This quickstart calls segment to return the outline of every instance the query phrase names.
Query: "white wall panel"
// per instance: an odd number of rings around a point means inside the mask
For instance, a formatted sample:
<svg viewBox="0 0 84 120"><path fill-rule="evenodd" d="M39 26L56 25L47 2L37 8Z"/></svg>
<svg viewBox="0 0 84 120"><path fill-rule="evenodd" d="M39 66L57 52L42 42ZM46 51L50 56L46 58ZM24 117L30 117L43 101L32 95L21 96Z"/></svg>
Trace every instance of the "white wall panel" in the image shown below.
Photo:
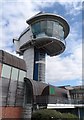
<svg viewBox="0 0 84 120"><path fill-rule="evenodd" d="M24 53L23 57L26 63L27 71L27 77L31 79L33 79L33 75L34 61L34 48L29 48L31 49L26 50Z"/></svg>
<svg viewBox="0 0 84 120"><path fill-rule="evenodd" d="M24 44L32 39L32 34L31 30L27 31L20 39L20 47Z"/></svg>

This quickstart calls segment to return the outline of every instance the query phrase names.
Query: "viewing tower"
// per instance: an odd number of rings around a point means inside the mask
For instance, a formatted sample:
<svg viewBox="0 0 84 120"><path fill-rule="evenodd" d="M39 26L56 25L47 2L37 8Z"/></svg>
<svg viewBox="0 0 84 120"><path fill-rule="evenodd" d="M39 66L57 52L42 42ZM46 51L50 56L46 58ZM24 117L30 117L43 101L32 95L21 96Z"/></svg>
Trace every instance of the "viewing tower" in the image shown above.
<svg viewBox="0 0 84 120"><path fill-rule="evenodd" d="M55 56L60 54L65 50L66 46L65 38L66 38L69 33L69 26L66 20L60 16L56 15L57 14L45 13L40 13L38 14L37 14L33 17L27 20L28 27L24 30L18 39L19 40L14 39L14 41L16 48L17 53L19 53L19 55L23 55L24 60L25 60L27 68L27 77L30 79L37 80L35 81L40 81L44 82L45 80L45 54L49 55L50 56Z"/></svg>

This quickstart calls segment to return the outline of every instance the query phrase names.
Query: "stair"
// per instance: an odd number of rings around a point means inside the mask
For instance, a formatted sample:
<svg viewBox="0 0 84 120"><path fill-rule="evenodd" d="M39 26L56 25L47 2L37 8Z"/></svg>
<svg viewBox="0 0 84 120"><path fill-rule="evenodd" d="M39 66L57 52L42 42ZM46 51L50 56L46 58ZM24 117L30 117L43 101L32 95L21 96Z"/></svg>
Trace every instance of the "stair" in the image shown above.
<svg viewBox="0 0 84 120"><path fill-rule="evenodd" d="M30 104L26 104L23 109L23 118L28 118L26 119L31 120L32 110L32 105Z"/></svg>

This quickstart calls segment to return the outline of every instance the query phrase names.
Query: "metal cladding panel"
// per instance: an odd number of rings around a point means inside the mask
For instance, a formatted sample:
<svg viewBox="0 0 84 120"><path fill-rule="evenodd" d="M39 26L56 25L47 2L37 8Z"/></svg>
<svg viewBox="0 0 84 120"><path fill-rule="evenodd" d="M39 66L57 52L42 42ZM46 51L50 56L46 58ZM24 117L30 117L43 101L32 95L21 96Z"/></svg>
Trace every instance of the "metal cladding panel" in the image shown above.
<svg viewBox="0 0 84 120"><path fill-rule="evenodd" d="M17 87L16 100L16 106L23 106L23 102L24 92L24 83L22 82L18 82Z"/></svg>
<svg viewBox="0 0 84 120"><path fill-rule="evenodd" d="M14 56L12 56L13 63L11 63L11 65L14 64L15 66L15 67L19 68L20 64L19 66L19 58L18 58Z"/></svg>
<svg viewBox="0 0 84 120"><path fill-rule="evenodd" d="M15 103L15 97L16 93L17 81L14 81L10 83L10 85L8 93L8 97L7 104L9 105L13 105L14 107Z"/></svg>
<svg viewBox="0 0 84 120"><path fill-rule="evenodd" d="M32 100L33 98L34 102L33 100L34 103L43 104L52 103L56 103L56 101L57 99L57 102L60 101L59 104L60 102L63 103L64 102L65 103L68 99L67 94L67 90L58 88L54 86L44 83L38 81L30 80L27 78L24 79L26 83L25 85L28 85L26 86L27 88L31 87L31 89L30 89L32 92L30 96L33 96ZM49 89L52 88L52 90ZM27 93L29 92L28 90ZM54 92L53 90L54 88ZM27 99L29 99L28 97ZM62 101L63 99L63 102Z"/></svg>
<svg viewBox="0 0 84 120"><path fill-rule="evenodd" d="M26 50L24 53L23 57L25 61L26 65L27 72L27 76L29 79L33 79L33 75L34 67L34 48L29 48L31 49Z"/></svg>
<svg viewBox="0 0 84 120"><path fill-rule="evenodd" d="M61 88L61 89L51 85L49 85L46 87L45 88L42 93L43 96L48 95L49 96L62 97L64 96L62 95L63 93L67 94L67 90Z"/></svg>
<svg viewBox="0 0 84 120"><path fill-rule="evenodd" d="M6 63L12 65L13 60L12 55L8 54L10 53L4 52L3 53L3 63Z"/></svg>
<svg viewBox="0 0 84 120"><path fill-rule="evenodd" d="M6 106L7 102L7 97L8 91L9 79L3 78L2 79L2 85L0 87L2 87L2 106Z"/></svg>
<svg viewBox="0 0 84 120"><path fill-rule="evenodd" d="M39 54L39 58L38 71L38 75L39 81L43 81L44 83L45 79L45 53L42 51L41 50Z"/></svg>
<svg viewBox="0 0 84 120"><path fill-rule="evenodd" d="M19 39L20 45L20 47L24 45L26 43L31 40L32 36L32 33L30 28L26 30L20 35Z"/></svg>
<svg viewBox="0 0 84 120"><path fill-rule="evenodd" d="M67 90L60 88L58 88L54 86L44 83L37 81L36 81L26 78L23 79L28 83L27 81L30 81L32 85L33 89L33 95L47 95L44 93L46 92L48 96L49 95L50 95L49 91L50 87L54 88L54 90L55 94L53 95L60 97L62 97L62 93L66 93L67 95ZM47 90L47 92L45 91Z"/></svg>
<svg viewBox="0 0 84 120"><path fill-rule="evenodd" d="M0 50L0 60L1 62L15 67L26 71L26 66L25 61L15 56L8 53L4 51Z"/></svg>
<svg viewBox="0 0 84 120"><path fill-rule="evenodd" d="M37 81L26 78L23 79L27 82L25 83L28 84L30 82L32 84L33 92L33 96L40 95L41 95L43 90L47 85L48 87L48 84Z"/></svg>
<svg viewBox="0 0 84 120"><path fill-rule="evenodd" d="M62 88L54 87L55 89L55 95L58 97L64 97L63 94L66 94L67 96L67 90L66 90Z"/></svg>
<svg viewBox="0 0 84 120"><path fill-rule="evenodd" d="M23 102L24 92L24 83L22 82L18 82L17 84L17 81L13 81L9 82L11 80L4 78L2 78L2 83L0 87L1 89L2 87L2 94L1 99L2 97L2 104L0 99L0 106L23 106Z"/></svg>
<svg viewBox="0 0 84 120"><path fill-rule="evenodd" d="M50 43L51 44L46 45L43 47L47 53L48 55L52 56L57 55L61 53L65 50L65 46L64 43L63 43L60 41L56 40Z"/></svg>

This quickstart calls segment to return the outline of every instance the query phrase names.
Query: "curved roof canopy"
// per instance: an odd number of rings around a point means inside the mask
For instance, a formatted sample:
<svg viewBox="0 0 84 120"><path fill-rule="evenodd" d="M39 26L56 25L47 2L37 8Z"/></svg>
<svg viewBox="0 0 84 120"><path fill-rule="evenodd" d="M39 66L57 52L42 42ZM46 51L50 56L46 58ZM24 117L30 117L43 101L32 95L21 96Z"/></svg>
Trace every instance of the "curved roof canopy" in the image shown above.
<svg viewBox="0 0 84 120"><path fill-rule="evenodd" d="M50 89L48 88L51 87L55 89L55 96L57 94L58 97L61 93L67 93L67 91L65 89L61 88L59 88L55 86L48 84L37 81L29 79L25 77L24 80L26 83L26 84L31 85L32 88L31 89L33 90L33 94L34 96L43 95L41 94L45 95L43 94L47 95L49 94L46 94L46 92L45 90ZM59 94L58 95L58 93L59 93ZM47 88L47 89L46 89L46 88ZM44 92L45 92L45 93L44 93Z"/></svg>

